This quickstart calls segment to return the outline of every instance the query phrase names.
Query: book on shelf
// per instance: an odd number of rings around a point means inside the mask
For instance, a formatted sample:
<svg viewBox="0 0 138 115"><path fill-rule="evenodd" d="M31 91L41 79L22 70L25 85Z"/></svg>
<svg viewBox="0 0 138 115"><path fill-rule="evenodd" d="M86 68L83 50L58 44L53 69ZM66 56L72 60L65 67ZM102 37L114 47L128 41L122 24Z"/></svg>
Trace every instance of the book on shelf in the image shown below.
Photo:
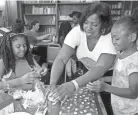
<svg viewBox="0 0 138 115"><path fill-rule="evenodd" d="M54 33L52 34L56 33L56 28L54 27L46 27L45 30L45 34Z"/></svg>
<svg viewBox="0 0 138 115"><path fill-rule="evenodd" d="M117 2L119 3L112 3L110 6L111 9L121 9L122 7L122 2Z"/></svg>
<svg viewBox="0 0 138 115"><path fill-rule="evenodd" d="M56 12L56 8L52 6L42 6L44 7L40 6L42 7L38 7L34 5L32 7L32 14L55 14Z"/></svg>
<svg viewBox="0 0 138 115"><path fill-rule="evenodd" d="M28 4L38 4L41 3L39 4L46 3L55 3L57 1L55 0L24 0L23 3Z"/></svg>

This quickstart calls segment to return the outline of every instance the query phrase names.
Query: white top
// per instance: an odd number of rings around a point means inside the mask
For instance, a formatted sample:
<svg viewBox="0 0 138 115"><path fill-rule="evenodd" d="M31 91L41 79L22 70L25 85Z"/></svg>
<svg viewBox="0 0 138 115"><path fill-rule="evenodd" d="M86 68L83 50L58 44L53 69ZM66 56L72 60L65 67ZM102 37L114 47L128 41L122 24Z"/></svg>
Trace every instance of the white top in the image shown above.
<svg viewBox="0 0 138 115"><path fill-rule="evenodd" d="M123 59L117 59L116 63L114 67L114 70L112 80L112 86L120 88L129 88L129 75L133 73L138 72L138 52L135 53ZM111 95L111 100L112 106L114 113L114 115L133 115L137 113L138 113L138 98L134 99L131 99L122 97L112 94Z"/></svg>
<svg viewBox="0 0 138 115"><path fill-rule="evenodd" d="M65 44L75 49L77 46L77 50L76 54L78 59L84 58L87 57L95 61L96 63L99 57L102 53L115 54L116 56L116 52L114 47L112 43L111 34L105 35L100 37L96 45L92 51L89 50L87 44L87 40L85 32L81 31L79 24L78 26L74 27L68 34L65 39L64 44Z"/></svg>

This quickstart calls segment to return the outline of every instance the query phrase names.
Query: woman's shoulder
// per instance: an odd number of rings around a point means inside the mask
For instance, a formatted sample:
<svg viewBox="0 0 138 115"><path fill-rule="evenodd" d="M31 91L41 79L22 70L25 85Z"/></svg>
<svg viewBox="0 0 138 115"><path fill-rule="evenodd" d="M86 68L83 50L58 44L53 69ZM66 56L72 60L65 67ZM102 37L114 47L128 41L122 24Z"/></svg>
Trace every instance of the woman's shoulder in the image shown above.
<svg viewBox="0 0 138 115"><path fill-rule="evenodd" d="M103 38L105 40L111 39L111 33L107 33L109 34L103 35L100 37Z"/></svg>
<svg viewBox="0 0 138 115"><path fill-rule="evenodd" d="M111 33L107 33L109 34L103 35L101 36L100 41L103 45L105 43L106 44L111 43L112 45L112 42Z"/></svg>
<svg viewBox="0 0 138 115"><path fill-rule="evenodd" d="M75 26L74 28L72 28L71 32L82 32L80 26L81 25L79 25Z"/></svg>

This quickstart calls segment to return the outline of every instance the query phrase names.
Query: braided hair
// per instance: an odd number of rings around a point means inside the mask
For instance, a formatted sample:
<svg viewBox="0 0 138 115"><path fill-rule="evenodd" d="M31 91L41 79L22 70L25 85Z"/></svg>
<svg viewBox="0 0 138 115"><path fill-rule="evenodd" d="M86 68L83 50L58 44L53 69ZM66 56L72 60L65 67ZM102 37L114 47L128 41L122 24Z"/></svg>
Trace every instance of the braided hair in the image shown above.
<svg viewBox="0 0 138 115"><path fill-rule="evenodd" d="M31 52L30 51L30 45L26 35L25 34L17 33L19 34L9 32L9 33L4 34L4 35L1 42L0 47L0 52L2 57L6 72L5 74L7 74L11 69L14 73L15 71L16 62L12 47L12 41L16 39L18 38L16 37L23 37L26 41L27 46L27 50L25 54L25 57L28 63L31 63L31 66L34 66L34 64ZM11 35L12 34L14 35Z"/></svg>

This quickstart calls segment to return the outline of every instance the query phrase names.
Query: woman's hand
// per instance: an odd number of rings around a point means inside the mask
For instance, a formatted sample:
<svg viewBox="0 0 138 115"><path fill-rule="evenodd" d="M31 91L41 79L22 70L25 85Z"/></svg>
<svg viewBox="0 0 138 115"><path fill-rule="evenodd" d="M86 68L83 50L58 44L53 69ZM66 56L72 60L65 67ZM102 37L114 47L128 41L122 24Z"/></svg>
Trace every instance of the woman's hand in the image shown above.
<svg viewBox="0 0 138 115"><path fill-rule="evenodd" d="M40 75L34 71L32 72L30 72L21 77L21 79L23 84L28 83L33 83L34 81L35 80L40 78Z"/></svg>
<svg viewBox="0 0 138 115"><path fill-rule="evenodd" d="M73 83L71 82L66 82L68 83L64 83L62 84L54 90L52 91L50 97L53 97L55 99L53 100L59 99L59 101L61 101L66 97L64 96L68 96L68 97L72 95L72 94L75 90L75 87Z"/></svg>
<svg viewBox="0 0 138 115"><path fill-rule="evenodd" d="M104 91L104 87L105 83L104 83L103 79L95 81L93 83L89 82L86 86L86 88L87 88L92 91L96 92L100 92Z"/></svg>

